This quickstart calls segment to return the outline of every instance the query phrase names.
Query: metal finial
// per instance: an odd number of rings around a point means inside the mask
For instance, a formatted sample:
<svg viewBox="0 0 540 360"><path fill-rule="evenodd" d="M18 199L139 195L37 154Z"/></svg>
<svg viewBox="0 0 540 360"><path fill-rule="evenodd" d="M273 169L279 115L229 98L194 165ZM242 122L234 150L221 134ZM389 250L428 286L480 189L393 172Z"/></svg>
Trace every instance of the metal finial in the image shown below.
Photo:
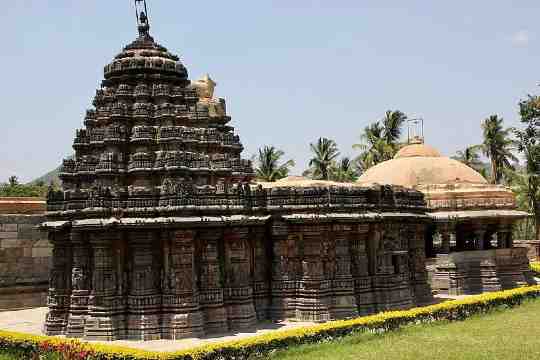
<svg viewBox="0 0 540 360"><path fill-rule="evenodd" d="M137 23L140 36L144 36L149 34L150 24L148 14L148 10L146 0L134 0L135 6Z"/></svg>
<svg viewBox="0 0 540 360"><path fill-rule="evenodd" d="M408 140L408 144L424 143L424 119L422 118L407 119Z"/></svg>

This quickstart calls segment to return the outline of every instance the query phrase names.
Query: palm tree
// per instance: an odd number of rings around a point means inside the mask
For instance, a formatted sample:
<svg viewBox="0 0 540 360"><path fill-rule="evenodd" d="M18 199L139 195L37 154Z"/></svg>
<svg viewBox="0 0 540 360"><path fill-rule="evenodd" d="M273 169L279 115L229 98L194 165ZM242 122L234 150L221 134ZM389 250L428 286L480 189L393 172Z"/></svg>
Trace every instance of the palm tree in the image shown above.
<svg viewBox="0 0 540 360"><path fill-rule="evenodd" d="M384 117L381 121L384 129L383 137L387 144L394 146L396 146L398 141L401 137L403 125L406 123L407 117L404 113L398 110L393 111L391 110L387 110Z"/></svg>
<svg viewBox="0 0 540 360"><path fill-rule="evenodd" d="M373 166L381 162L392 159L399 149L400 145L399 140L402 134L402 128L408 117L404 113L398 110L388 110L380 121L374 123L364 128L361 138L361 143L352 145L354 149L359 149L362 153L355 159L360 169L364 171Z"/></svg>
<svg viewBox="0 0 540 360"><path fill-rule="evenodd" d="M385 130L381 123L377 122L364 128L364 132L361 136L362 143L358 144L354 144L353 148L361 151L361 153L356 160L360 165L361 169L364 171L373 166L381 162L391 159L395 153L393 146L388 143L385 138Z"/></svg>
<svg viewBox="0 0 540 360"><path fill-rule="evenodd" d="M316 144L311 143L310 146L313 156L309 163L309 166L312 170L312 176L317 179L329 180L330 170L333 163L340 153L339 152L335 141L325 138L319 138Z"/></svg>
<svg viewBox="0 0 540 360"><path fill-rule="evenodd" d="M9 185L13 187L19 184L19 181L17 176L10 176L8 180Z"/></svg>
<svg viewBox="0 0 540 360"><path fill-rule="evenodd" d="M540 97L529 95L527 99L519 102L521 122L525 124L525 128L514 132L517 138L518 150L524 154L526 179L523 193L528 205L528 210L534 214L536 229L536 239L540 239L540 140Z"/></svg>
<svg viewBox="0 0 540 360"><path fill-rule="evenodd" d="M491 115L489 118L485 119L482 125L483 131L483 136L484 140L482 146L483 153L490 159L491 167L491 174L492 182L496 184L500 183L503 177L504 171L505 168L514 169L513 163L517 162L517 158L512 153L514 142L510 137L510 134L513 129L503 129L503 119L498 117L497 115Z"/></svg>
<svg viewBox="0 0 540 360"><path fill-rule="evenodd" d="M512 189L516 195L516 201L519 209L533 214L535 219L536 227L534 230L535 239L540 239L540 178L525 170L513 172L510 183Z"/></svg>
<svg viewBox="0 0 540 360"><path fill-rule="evenodd" d="M353 182L357 179L358 175L357 170L354 165L352 161L347 157L343 157L340 161L331 168L331 179L338 182Z"/></svg>
<svg viewBox="0 0 540 360"><path fill-rule="evenodd" d="M256 160L257 163L256 174L257 179L269 182L273 182L287 176L291 168L295 166L294 160L289 160L282 164L279 163L281 158L284 156L284 152L272 146L266 146L259 150L258 158Z"/></svg>
<svg viewBox="0 0 540 360"><path fill-rule="evenodd" d="M482 148L482 145L471 145L462 150L457 151L455 156L452 157L452 159L456 160L474 169L479 172L484 171L483 163L480 159L480 155L479 153Z"/></svg>

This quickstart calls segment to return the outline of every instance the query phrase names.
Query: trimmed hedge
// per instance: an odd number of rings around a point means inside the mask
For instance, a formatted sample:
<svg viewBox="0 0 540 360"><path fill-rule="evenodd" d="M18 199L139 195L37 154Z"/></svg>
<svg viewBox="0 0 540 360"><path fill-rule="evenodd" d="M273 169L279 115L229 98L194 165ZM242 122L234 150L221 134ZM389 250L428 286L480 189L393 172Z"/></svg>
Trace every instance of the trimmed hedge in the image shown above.
<svg viewBox="0 0 540 360"><path fill-rule="evenodd" d="M24 359L37 358L35 354L56 354L58 359L121 360L141 360L145 359L164 360L202 360L245 359L256 356L261 356L273 351L301 344L322 342L345 336L358 331L383 332L393 330L408 324L425 323L444 320L449 321L462 320L476 314L482 314L501 307L514 307L526 300L540 297L540 285L473 296L458 300L402 311L391 311L354 319L333 321L306 327L272 332L240 340L209 344L191 349L166 353L139 350L96 343L88 343L55 337L26 335L12 332L0 331L0 351L23 353Z"/></svg>
<svg viewBox="0 0 540 360"><path fill-rule="evenodd" d="M534 275L540 276L540 262L531 262L530 265L531 270L536 274Z"/></svg>

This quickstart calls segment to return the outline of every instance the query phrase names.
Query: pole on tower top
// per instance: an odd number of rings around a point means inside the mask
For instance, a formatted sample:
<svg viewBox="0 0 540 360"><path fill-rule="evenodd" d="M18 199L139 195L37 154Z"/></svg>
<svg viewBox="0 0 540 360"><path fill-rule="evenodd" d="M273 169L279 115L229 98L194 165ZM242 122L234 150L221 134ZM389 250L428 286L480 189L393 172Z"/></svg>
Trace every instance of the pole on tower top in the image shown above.
<svg viewBox="0 0 540 360"><path fill-rule="evenodd" d="M418 118L407 119L407 130L408 144L424 143L424 119L420 117Z"/></svg>
<svg viewBox="0 0 540 360"><path fill-rule="evenodd" d="M148 35L150 27L150 23L148 15L148 9L147 5L146 0L134 0L136 15L137 23L140 36Z"/></svg>

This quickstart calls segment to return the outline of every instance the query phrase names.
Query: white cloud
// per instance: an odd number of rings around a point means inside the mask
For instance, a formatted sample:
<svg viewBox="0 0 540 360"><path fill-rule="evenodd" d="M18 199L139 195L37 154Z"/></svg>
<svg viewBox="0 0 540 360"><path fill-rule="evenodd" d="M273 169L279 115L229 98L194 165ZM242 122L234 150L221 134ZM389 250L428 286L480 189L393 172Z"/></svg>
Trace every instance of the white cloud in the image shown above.
<svg viewBox="0 0 540 360"><path fill-rule="evenodd" d="M525 30L519 30L512 35L511 38L512 43L516 46L526 47L529 43L531 38L529 31Z"/></svg>

